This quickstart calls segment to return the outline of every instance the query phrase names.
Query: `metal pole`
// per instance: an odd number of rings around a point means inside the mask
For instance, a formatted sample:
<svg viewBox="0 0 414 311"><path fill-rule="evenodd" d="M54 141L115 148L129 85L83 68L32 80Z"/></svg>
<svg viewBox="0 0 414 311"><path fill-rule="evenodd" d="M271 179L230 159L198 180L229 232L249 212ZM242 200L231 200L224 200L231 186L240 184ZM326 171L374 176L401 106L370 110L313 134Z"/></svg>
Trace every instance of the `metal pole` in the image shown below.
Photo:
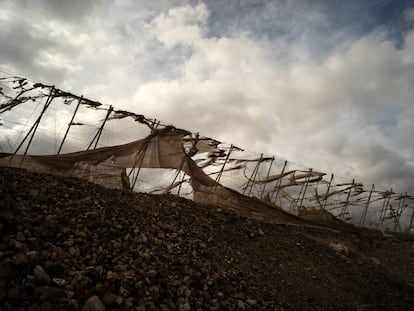
<svg viewBox="0 0 414 311"><path fill-rule="evenodd" d="M366 217L368 209L372 194L374 190L374 184L373 184L370 192L369 195L368 199L363 211L359 225L360 226L364 224L365 222Z"/></svg>
<svg viewBox="0 0 414 311"><path fill-rule="evenodd" d="M327 208L326 207L327 202L329 193L331 186L334 176L334 174L331 174L331 176L328 186L325 196L324 201L322 208L323 209Z"/></svg>
<svg viewBox="0 0 414 311"><path fill-rule="evenodd" d="M24 152L24 155L26 155L34 136L39 124L44 114L50 105L53 99L53 94L55 89L53 85L52 87L40 115L34 123L29 131L24 138L15 151L14 154L17 154L18 151L22 146L26 140L29 136L31 133L31 137Z"/></svg>
<svg viewBox="0 0 414 311"><path fill-rule="evenodd" d="M76 107L73 114L71 119L69 123L66 131L59 148L57 154L60 154L60 152L63 146L70 129L73 121L80 105L83 98L83 94L79 99Z"/></svg>

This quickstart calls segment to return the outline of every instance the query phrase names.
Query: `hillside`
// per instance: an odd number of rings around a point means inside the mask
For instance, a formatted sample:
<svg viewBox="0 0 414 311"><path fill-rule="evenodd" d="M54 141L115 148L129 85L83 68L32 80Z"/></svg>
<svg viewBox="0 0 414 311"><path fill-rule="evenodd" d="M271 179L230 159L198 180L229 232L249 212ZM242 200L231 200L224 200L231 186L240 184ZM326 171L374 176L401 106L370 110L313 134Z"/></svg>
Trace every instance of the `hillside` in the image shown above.
<svg viewBox="0 0 414 311"><path fill-rule="evenodd" d="M175 196L159 196L107 189L81 180L28 172L17 169L0 168L0 310L101 310L105 309L175 310L355 310L356 306L371 305L371 310L414 310L414 239L400 235L385 236L379 232L352 228L325 227L310 223L267 223L249 219L213 206L202 206Z"/></svg>

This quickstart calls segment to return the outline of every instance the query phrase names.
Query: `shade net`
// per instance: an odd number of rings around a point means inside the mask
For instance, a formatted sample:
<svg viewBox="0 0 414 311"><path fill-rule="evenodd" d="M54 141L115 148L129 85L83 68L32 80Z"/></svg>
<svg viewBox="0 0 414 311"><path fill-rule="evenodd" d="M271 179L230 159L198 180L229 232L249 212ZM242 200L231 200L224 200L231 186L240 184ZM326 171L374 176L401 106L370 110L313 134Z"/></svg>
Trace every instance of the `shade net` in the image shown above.
<svg viewBox="0 0 414 311"><path fill-rule="evenodd" d="M276 157L243 150L233 145L171 126L139 114L106 106L98 102L46 85L15 77L0 78L1 149L0 165L56 174L64 176L82 178L109 188L157 193L170 193L180 195L206 205L211 204L236 211L241 214L274 222L280 221L298 223L305 219L338 225L349 223L360 226L408 232L412 231L414 217L413 198L406 193L395 193L391 190L378 190L375 186L342 179L335 176L301 166Z"/></svg>

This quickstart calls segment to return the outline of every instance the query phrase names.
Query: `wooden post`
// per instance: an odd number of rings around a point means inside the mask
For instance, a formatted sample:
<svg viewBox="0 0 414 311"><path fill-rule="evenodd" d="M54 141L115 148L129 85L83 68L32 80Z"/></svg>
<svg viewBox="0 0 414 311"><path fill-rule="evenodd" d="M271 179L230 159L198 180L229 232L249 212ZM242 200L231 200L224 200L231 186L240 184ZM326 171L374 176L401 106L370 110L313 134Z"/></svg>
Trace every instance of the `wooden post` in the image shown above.
<svg viewBox="0 0 414 311"><path fill-rule="evenodd" d="M131 169L128 175L129 178L134 171L137 166L137 165L139 161L138 172L137 170L135 177L133 173L132 175L133 183L131 189L134 189L136 183L138 179L141 168L141 165L143 160L145 156L145 154L149 144L149 141L147 141L137 153L136 157L137 157L133 167ZM156 129L160 123L161 122L155 123L156 121L155 119L153 122L155 125L152 130L152 132Z"/></svg>
<svg viewBox="0 0 414 311"><path fill-rule="evenodd" d="M289 211L291 211L293 206L296 200L297 201L298 201L304 186L304 185L303 183L300 189L299 193L296 199L293 199L293 194L292 196L292 200L290 202L289 207ZM296 169L293 173L293 177L292 175L293 180L294 180L296 172Z"/></svg>
<svg viewBox="0 0 414 311"><path fill-rule="evenodd" d="M349 204L350 197L354 186L355 181L353 178L351 186L347 195L346 201L345 202L341 210L340 217L341 220L344 220L344 218L347 208Z"/></svg>
<svg viewBox="0 0 414 311"><path fill-rule="evenodd" d="M217 176L215 181L218 182L220 181L222 174L224 170L226 164L229 159L230 155L233 150L233 144L231 144L229 151L218 175Z"/></svg>
<svg viewBox="0 0 414 311"><path fill-rule="evenodd" d="M385 218L386 213L390 199L390 198L392 194L392 188L387 192L385 198L384 196L384 201L382 206L380 215L379 222L377 226L377 227L382 226Z"/></svg>
<svg viewBox="0 0 414 311"><path fill-rule="evenodd" d="M396 215L395 220L394 232L395 230L396 232L397 226L399 226L399 223L401 215L404 210L404 208L405 200L407 196L407 192L406 191L404 195L401 194L400 201L398 206Z"/></svg>
<svg viewBox="0 0 414 311"><path fill-rule="evenodd" d="M44 106L39 116L32 126L31 128L17 148L13 154L17 154L18 151L22 146L28 137L31 135L31 136L24 152L24 155L26 155L29 148L34 137L41 120L44 114L50 105L54 97L53 97L55 89L54 86L52 86Z"/></svg>
<svg viewBox="0 0 414 311"><path fill-rule="evenodd" d="M159 123L159 121L157 124L157 119L154 119L152 123L151 124L150 129L151 127L151 133L153 133L156 129Z"/></svg>
<svg viewBox="0 0 414 311"><path fill-rule="evenodd" d="M59 148L57 154L60 154L60 152L62 148L67 137L69 131L71 127L73 121L80 105L82 101L83 97L83 94L79 99L76 107L73 114L63 138Z"/></svg>
<svg viewBox="0 0 414 311"><path fill-rule="evenodd" d="M308 186L312 173L313 169L311 167L309 170L309 174L305 183L304 186L303 194L299 205L298 207L301 208L304 200L304 196L305 197Z"/></svg>
<svg viewBox="0 0 414 311"><path fill-rule="evenodd" d="M112 104L108 110L107 115L106 115L104 120L102 124L98 135L96 139L95 146L94 144L94 149L96 149L98 143L103 131L105 125L110 115L113 110Z"/></svg>
<svg viewBox="0 0 414 311"><path fill-rule="evenodd" d="M255 174L250 177L252 177L251 180L251 184L250 189L248 195L249 197L251 193L254 185L254 182L258 173L260 165L261 165L263 157L263 153L262 153L260 158L256 166L256 170Z"/></svg>
<svg viewBox="0 0 414 311"><path fill-rule="evenodd" d="M113 109L112 105L111 105L108 110L104 120L103 121L101 125L91 142L87 148L88 151L92 146L94 144L93 150L94 149L96 149L98 143L102 133L105 125ZM94 143L95 141L95 145Z"/></svg>
<svg viewBox="0 0 414 311"><path fill-rule="evenodd" d="M360 226L364 225L368 209L372 194L374 190L374 184L373 184L370 192L369 195L368 199L363 211L360 221L359 226Z"/></svg>
<svg viewBox="0 0 414 311"><path fill-rule="evenodd" d="M133 183L131 188L134 189L135 186L138 179L141 168L142 162L143 161L150 141L148 140L147 140L140 149L137 153L133 168L131 170L129 176L137 166L138 162L139 163L138 170L135 176L131 177L133 178Z"/></svg>
<svg viewBox="0 0 414 311"><path fill-rule="evenodd" d="M179 187L177 193L178 197L180 194L180 193L182 186L183 183L186 175L185 174L184 172L180 181Z"/></svg>
<svg viewBox="0 0 414 311"><path fill-rule="evenodd" d="M157 119L154 119L151 125L151 133L155 133L154 132L158 127L160 125L160 121L157 121Z"/></svg>
<svg viewBox="0 0 414 311"><path fill-rule="evenodd" d="M270 164L268 170L266 177L267 180L269 178L272 166L275 159L275 157L273 156ZM263 187L260 199L262 200L264 195L267 184L267 182L265 182Z"/></svg>
<svg viewBox="0 0 414 311"><path fill-rule="evenodd" d="M263 157L263 153L262 153L259 160L256 165L252 173L250 178L247 183L245 189L244 188L243 193L244 195L249 185L251 184L251 186L248 195L247 193L248 197L251 193L252 189L254 185L254 181L255 179L260 165Z"/></svg>
<svg viewBox="0 0 414 311"><path fill-rule="evenodd" d="M137 161L136 160L135 164L139 161L140 163L138 167L138 170L135 176L133 176L133 180L132 189L134 189L141 169L142 159L143 161L146 151L146 147L147 147L146 145L144 150L140 149L142 150L139 151ZM136 167L136 165L133 166L135 167L131 169L131 173Z"/></svg>
<svg viewBox="0 0 414 311"><path fill-rule="evenodd" d="M275 204L279 193L279 189L281 185L283 177L280 177L278 181L276 186L270 198L270 201L272 201L274 195L276 192L276 197L274 198ZM280 175L283 176L284 173L288 162L289 161L285 160L284 165L281 171Z"/></svg>
<svg viewBox="0 0 414 311"><path fill-rule="evenodd" d="M414 218L414 207L410 207L412 208L412 213L409 226L408 228L408 232L410 233L412 228L413 228Z"/></svg>
<svg viewBox="0 0 414 311"><path fill-rule="evenodd" d="M215 186L214 186L212 191L208 194L207 195L206 201L208 202L208 201L212 196L214 200L214 195L218 186L219 185L217 185L220 181L221 177L227 162L229 159L230 155L232 152L234 148L233 144L231 144L228 153L224 162L215 180L217 184Z"/></svg>
<svg viewBox="0 0 414 311"><path fill-rule="evenodd" d="M181 171L182 170L178 169L177 170L176 174L172 182L168 188L167 193L171 192L170 191L173 187L173 186ZM184 163L184 162L185 161L181 162ZM179 193L176 194L179 195Z"/></svg>
<svg viewBox="0 0 414 311"><path fill-rule="evenodd" d="M325 209L326 207L327 202L329 193L331 186L334 176L334 174L331 174L331 176L328 186L325 196L323 206L322 204L322 209Z"/></svg>
<svg viewBox="0 0 414 311"><path fill-rule="evenodd" d="M172 188L175 182L179 175L182 171L186 158L186 156L184 156L181 165L181 169L177 169L177 173L170 186L167 192L169 192ZM192 146L190 150L190 153L195 148L198 141L199 135L199 133L197 133L194 141L193 142ZM179 185L178 191L177 192L177 197L180 193L182 182ZM182 180L184 180L185 174L184 172L183 175Z"/></svg>

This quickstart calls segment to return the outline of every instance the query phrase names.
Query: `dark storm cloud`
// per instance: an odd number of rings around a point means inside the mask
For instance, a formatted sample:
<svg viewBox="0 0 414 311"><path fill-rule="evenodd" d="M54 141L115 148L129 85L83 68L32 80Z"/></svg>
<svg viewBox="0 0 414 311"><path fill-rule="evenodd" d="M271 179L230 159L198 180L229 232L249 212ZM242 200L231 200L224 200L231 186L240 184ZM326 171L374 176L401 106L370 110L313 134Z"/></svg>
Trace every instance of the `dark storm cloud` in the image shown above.
<svg viewBox="0 0 414 311"><path fill-rule="evenodd" d="M64 73L51 66L45 66L38 62L42 57L42 53L47 52L52 53L61 47L60 42L51 37L47 34L36 30L24 20L14 20L6 23L0 20L0 42L3 42L0 46L0 63L3 69L10 69L16 72L25 72L30 76L35 75L42 79L52 79L58 82L62 81L65 75Z"/></svg>
<svg viewBox="0 0 414 311"><path fill-rule="evenodd" d="M69 0L71 1L63 0L39 0L37 1L28 0L24 1L15 1L21 4L21 6L16 6L15 10L29 11L36 14L33 18L50 18L69 23L83 22L81 21L91 16L105 4L109 4L111 1L103 0Z"/></svg>
<svg viewBox="0 0 414 311"><path fill-rule="evenodd" d="M299 0L279 0L275 1L263 0L229 1L223 2L211 0L205 0L210 11L209 22L209 30L211 35L216 36L230 35L244 31L252 34L257 37L264 37L270 41L283 38L283 44L288 45L297 42L303 43L306 47L310 56L316 58L326 57L332 49L336 49L343 43L347 43L373 31L385 31L388 39L392 39L398 47L403 44L405 34L413 25L413 21L409 21L404 18L404 11L413 6L412 1L406 0L398 1L388 0L368 1L352 0L348 1L330 0L305 1ZM278 56L284 53L277 49L283 50L283 46L276 45L274 51Z"/></svg>
<svg viewBox="0 0 414 311"><path fill-rule="evenodd" d="M36 79L58 83L62 83L70 73L70 69L64 61L78 54L72 43L74 39L71 34L72 30L85 28L88 24L88 19L92 19L102 6L105 1L64 1L60 0L20 1L9 1L1 0L0 5L0 39L2 43L0 47L0 63L1 69L19 73L23 72L28 76Z"/></svg>

